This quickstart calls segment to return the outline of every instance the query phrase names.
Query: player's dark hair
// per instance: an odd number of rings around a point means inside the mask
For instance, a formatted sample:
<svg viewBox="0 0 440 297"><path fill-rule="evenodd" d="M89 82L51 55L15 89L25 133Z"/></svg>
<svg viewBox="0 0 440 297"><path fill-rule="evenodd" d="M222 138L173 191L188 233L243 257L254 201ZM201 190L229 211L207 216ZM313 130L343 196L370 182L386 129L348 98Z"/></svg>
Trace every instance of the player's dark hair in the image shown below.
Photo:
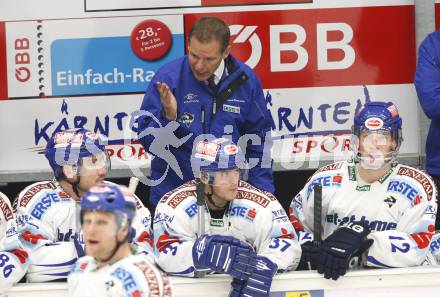
<svg viewBox="0 0 440 297"><path fill-rule="evenodd" d="M203 17L195 22L190 29L188 36L188 45L190 42L192 37L196 38L199 42L203 43L207 43L213 40L217 40L220 44L222 54L226 49L229 44L230 36L230 31L228 25L222 20L218 18L214 17Z"/></svg>

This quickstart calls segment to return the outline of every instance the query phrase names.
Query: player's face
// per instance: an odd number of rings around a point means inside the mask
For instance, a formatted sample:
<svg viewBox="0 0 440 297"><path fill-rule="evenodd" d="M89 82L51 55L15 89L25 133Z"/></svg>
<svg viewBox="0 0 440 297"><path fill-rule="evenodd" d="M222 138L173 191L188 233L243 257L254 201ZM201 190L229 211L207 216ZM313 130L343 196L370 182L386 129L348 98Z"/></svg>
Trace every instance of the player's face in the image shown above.
<svg viewBox="0 0 440 297"><path fill-rule="evenodd" d="M221 52L221 48L220 44L217 40L213 40L209 42L205 43L201 43L197 38L193 37L189 41L188 50L188 54L190 67L194 75L197 80L202 81L207 80L215 71L218 67L221 61L227 57L230 50L230 46L227 47L224 52Z"/></svg>
<svg viewBox="0 0 440 297"><path fill-rule="evenodd" d="M391 132L379 130L380 131L363 131L360 133L359 146L359 150L363 158L361 165L369 169L378 169L382 167L386 160L386 158L390 157L392 151L395 145L392 138Z"/></svg>
<svg viewBox="0 0 440 297"><path fill-rule="evenodd" d="M84 214L82 227L87 255L92 256L98 259L108 259L116 246L116 241L117 225L113 213L93 211L86 211Z"/></svg>
<svg viewBox="0 0 440 297"><path fill-rule="evenodd" d="M82 158L80 169L80 182L78 186L80 191L85 192L98 183L103 181L108 171L109 163L108 156L104 153L101 154L88 156L89 157Z"/></svg>
<svg viewBox="0 0 440 297"><path fill-rule="evenodd" d="M216 172L214 176L214 181L212 186L213 188L213 193L217 197L223 200L227 201L231 201L235 199L238 191L238 185L240 177L240 171L237 167L236 169L226 170L227 171Z"/></svg>

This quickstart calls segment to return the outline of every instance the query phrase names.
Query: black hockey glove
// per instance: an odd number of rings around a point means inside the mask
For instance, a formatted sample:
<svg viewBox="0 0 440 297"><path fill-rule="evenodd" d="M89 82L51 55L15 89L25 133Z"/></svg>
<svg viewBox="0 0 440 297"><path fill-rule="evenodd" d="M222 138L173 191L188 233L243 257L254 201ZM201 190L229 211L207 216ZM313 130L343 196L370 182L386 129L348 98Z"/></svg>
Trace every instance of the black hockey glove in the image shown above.
<svg viewBox="0 0 440 297"><path fill-rule="evenodd" d="M368 249L373 243L373 239L366 239L366 237L371 231L368 226L364 226L359 222L352 222L347 225L340 227L324 240L322 244L317 267L318 272L324 275L325 278L335 280L344 275L348 269L350 258L360 255Z"/></svg>
<svg viewBox="0 0 440 297"><path fill-rule="evenodd" d="M317 263L318 263L321 250L321 248L320 244L312 242L313 241L307 241L301 245L302 252L300 262L296 270L316 270L317 268Z"/></svg>

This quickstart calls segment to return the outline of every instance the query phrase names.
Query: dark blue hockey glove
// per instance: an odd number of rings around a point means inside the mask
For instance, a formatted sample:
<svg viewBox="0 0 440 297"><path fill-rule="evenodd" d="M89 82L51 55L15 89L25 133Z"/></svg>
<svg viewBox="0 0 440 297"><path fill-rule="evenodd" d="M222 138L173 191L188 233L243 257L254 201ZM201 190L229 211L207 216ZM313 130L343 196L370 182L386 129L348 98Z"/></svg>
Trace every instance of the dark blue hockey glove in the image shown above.
<svg viewBox="0 0 440 297"><path fill-rule="evenodd" d="M194 264L196 269L209 268L216 272L229 274L235 278L242 279L247 279L251 273L255 270L255 263L256 253L250 245L231 236L211 235L203 235L197 239L193 246L192 253Z"/></svg>
<svg viewBox="0 0 440 297"><path fill-rule="evenodd" d="M230 297L238 297L242 296L242 291L246 284L246 281L235 278L233 278L233 280L231 283L231 290L229 296Z"/></svg>
<svg viewBox="0 0 440 297"><path fill-rule="evenodd" d="M301 247L302 250L300 262L296 270L316 270L319 259L321 248L320 244L309 241L302 244Z"/></svg>
<svg viewBox="0 0 440 297"><path fill-rule="evenodd" d="M317 267L318 272L324 275L325 278L335 280L344 275L348 269L350 259L355 256L359 256L369 248L373 243L373 239L366 239L366 236L370 233L370 229L368 226L364 226L359 222L352 222L345 226L339 228L326 238L322 244Z"/></svg>
<svg viewBox="0 0 440 297"><path fill-rule="evenodd" d="M264 256L257 256L255 259L255 269L252 273L247 280L241 280L234 278L231 284L232 288L229 297L240 297L244 296L255 297L268 297L270 293L270 290L273 277L276 273L277 269L277 265Z"/></svg>

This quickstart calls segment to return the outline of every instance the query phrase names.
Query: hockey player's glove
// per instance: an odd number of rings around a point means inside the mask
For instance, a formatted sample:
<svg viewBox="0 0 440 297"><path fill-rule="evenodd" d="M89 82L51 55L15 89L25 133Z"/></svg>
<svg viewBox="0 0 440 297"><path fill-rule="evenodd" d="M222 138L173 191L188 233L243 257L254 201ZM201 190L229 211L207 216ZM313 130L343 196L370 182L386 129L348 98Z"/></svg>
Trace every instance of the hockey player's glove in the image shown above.
<svg viewBox="0 0 440 297"><path fill-rule="evenodd" d="M358 222L352 222L345 226L339 228L326 238L322 244L317 267L318 272L324 275L325 278L335 280L344 275L348 269L350 259L355 256L359 256L369 248L373 243L373 239L366 239L366 236L370 233L370 229L368 226L364 226Z"/></svg>
<svg viewBox="0 0 440 297"><path fill-rule="evenodd" d="M211 235L203 235L197 239L193 246L192 253L194 264L196 269L210 268L212 270L216 272L229 274L235 278L242 279L247 279L255 268L255 263L256 253L250 245L231 236Z"/></svg>
<svg viewBox="0 0 440 297"><path fill-rule="evenodd" d="M297 268L297 270L311 270L309 269L316 270L317 268L317 264L319 260L319 256L321 251L321 245L310 241L307 241L301 245L302 252L300 262Z"/></svg>
<svg viewBox="0 0 440 297"><path fill-rule="evenodd" d="M264 256L257 256L255 260L255 271L251 274L247 280L241 280L234 278L231 284L231 291L229 296L232 297L250 296L253 297L268 297L270 293L270 290L273 277L276 273L277 269L277 265Z"/></svg>
<svg viewBox="0 0 440 297"><path fill-rule="evenodd" d="M243 289L246 285L246 281L235 278L233 278L233 280L231 283L231 290L229 296L230 297L238 297L242 296L242 291Z"/></svg>

